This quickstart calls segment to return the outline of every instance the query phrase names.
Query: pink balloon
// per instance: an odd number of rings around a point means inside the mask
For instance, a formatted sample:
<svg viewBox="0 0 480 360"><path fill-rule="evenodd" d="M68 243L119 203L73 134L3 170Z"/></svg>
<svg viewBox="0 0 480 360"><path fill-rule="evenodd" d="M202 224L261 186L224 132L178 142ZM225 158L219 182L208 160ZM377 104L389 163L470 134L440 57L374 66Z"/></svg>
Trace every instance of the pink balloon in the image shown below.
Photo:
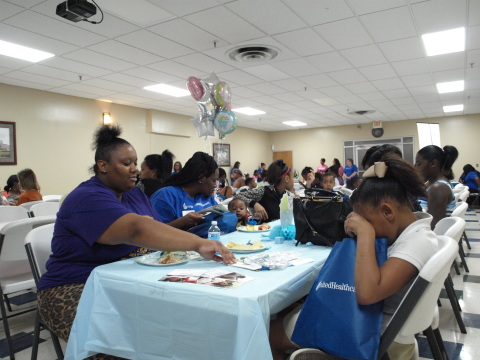
<svg viewBox="0 0 480 360"><path fill-rule="evenodd" d="M187 79L187 87L191 94L191 95L194 99L194 100L198 101L203 97L204 93L204 88L201 83L200 79L192 76Z"/></svg>

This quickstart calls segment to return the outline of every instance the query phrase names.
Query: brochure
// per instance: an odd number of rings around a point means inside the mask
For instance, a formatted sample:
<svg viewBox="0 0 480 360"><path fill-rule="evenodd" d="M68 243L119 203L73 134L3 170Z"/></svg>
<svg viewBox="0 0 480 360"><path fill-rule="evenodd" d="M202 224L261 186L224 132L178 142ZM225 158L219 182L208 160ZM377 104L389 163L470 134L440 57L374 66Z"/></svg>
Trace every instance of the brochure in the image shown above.
<svg viewBox="0 0 480 360"><path fill-rule="evenodd" d="M158 281L176 282L189 283L209 286L228 289L233 289L249 281L254 280L254 278L238 273L227 270L211 269L212 270L198 269L176 269L169 273Z"/></svg>

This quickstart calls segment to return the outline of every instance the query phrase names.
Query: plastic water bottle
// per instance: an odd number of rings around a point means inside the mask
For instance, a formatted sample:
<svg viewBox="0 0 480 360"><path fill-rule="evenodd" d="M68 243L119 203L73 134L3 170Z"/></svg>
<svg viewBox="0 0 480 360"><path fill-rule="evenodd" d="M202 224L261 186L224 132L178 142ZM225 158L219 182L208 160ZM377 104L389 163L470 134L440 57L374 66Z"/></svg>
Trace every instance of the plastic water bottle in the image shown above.
<svg viewBox="0 0 480 360"><path fill-rule="evenodd" d="M213 221L211 222L211 226L208 230L208 239L213 240L220 241L220 230L218 226L217 225L217 221Z"/></svg>

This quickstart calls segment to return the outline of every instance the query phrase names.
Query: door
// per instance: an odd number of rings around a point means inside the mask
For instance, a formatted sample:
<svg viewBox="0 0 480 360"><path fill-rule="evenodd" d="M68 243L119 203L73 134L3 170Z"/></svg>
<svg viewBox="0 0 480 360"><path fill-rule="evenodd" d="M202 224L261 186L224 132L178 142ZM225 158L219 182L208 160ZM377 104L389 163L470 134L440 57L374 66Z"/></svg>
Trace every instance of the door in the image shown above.
<svg viewBox="0 0 480 360"><path fill-rule="evenodd" d="M273 152L273 161L280 160L280 159L284 161L284 162L288 167L293 168L292 163L292 151L282 151L280 152Z"/></svg>

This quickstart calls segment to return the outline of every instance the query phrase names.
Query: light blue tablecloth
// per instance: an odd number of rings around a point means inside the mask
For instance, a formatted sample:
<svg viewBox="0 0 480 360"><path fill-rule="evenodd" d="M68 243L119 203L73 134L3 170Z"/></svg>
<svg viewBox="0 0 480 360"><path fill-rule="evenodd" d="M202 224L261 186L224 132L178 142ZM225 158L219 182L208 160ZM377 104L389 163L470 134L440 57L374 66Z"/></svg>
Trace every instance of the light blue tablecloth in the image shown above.
<svg viewBox="0 0 480 360"><path fill-rule="evenodd" d="M314 262L281 270L255 272L235 267L231 270L256 278L235 289L224 289L184 283L158 282L160 278L180 266L187 268L206 269L222 268L226 265L209 261L194 261L173 267L152 267L138 264L132 259L101 266L95 269L90 276L83 292L67 347L65 359L83 359L96 353L106 353L130 359L223 360L247 359L264 360L272 359L268 339L270 315L276 313L307 294L329 253L331 248L300 245L296 248L294 240L278 245L271 241L264 244L273 247L269 251L298 251L304 257L313 258ZM235 232L222 237L222 242L258 240L262 234Z"/></svg>

